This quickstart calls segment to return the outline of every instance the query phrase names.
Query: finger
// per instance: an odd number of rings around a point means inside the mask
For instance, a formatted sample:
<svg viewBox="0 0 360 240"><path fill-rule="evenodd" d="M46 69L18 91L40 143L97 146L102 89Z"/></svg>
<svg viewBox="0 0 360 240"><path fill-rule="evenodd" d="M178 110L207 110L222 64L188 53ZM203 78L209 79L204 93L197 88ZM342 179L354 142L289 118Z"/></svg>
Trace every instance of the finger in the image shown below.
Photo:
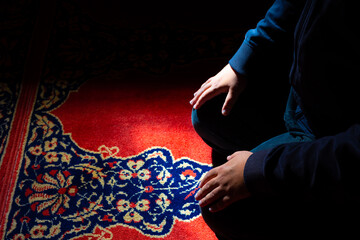
<svg viewBox="0 0 360 240"><path fill-rule="evenodd" d="M216 88L210 87L202 93L199 97L194 107L196 109L200 108L204 103L216 96L224 92L225 92L225 88Z"/></svg>
<svg viewBox="0 0 360 240"><path fill-rule="evenodd" d="M209 79L201 85L199 89L194 93L194 96L198 95L209 87L211 86L212 78Z"/></svg>
<svg viewBox="0 0 360 240"><path fill-rule="evenodd" d="M212 205L213 204L224 196L224 192L222 188L221 187L217 187L207 194L206 195L205 197L201 199L199 203L200 207L204 207L208 205Z"/></svg>
<svg viewBox="0 0 360 240"><path fill-rule="evenodd" d="M207 84L211 82L213 79L213 77L210 78L205 82L200 86L202 87Z"/></svg>
<svg viewBox="0 0 360 240"><path fill-rule="evenodd" d="M199 191L195 197L196 200L199 201L199 204L203 204L205 199L209 198L210 195L211 197L211 192L219 186L219 183L216 181L210 181L204 185Z"/></svg>
<svg viewBox="0 0 360 240"><path fill-rule="evenodd" d="M217 176L217 172L216 174L214 170L213 172L212 170L206 174L204 178L201 182L199 186L200 189L195 196L195 198L198 202L200 200L207 194L217 186L217 183L214 181L210 181L213 179Z"/></svg>
<svg viewBox="0 0 360 240"><path fill-rule="evenodd" d="M200 89L199 89L194 93L194 97L193 98L190 102L190 103L192 106L196 105L196 102L197 104L199 98L203 92L207 90L207 89L211 87L211 84L209 83L205 84L203 84Z"/></svg>
<svg viewBox="0 0 360 240"><path fill-rule="evenodd" d="M204 177L201 181L200 185L198 186L201 188L209 181L214 178L218 175L218 171L217 168L214 168L212 169L208 172L206 173Z"/></svg>
<svg viewBox="0 0 360 240"><path fill-rule="evenodd" d="M227 195L225 195L210 206L209 209L210 212L217 212L222 210L229 206L232 202L230 197Z"/></svg>
<svg viewBox="0 0 360 240"><path fill-rule="evenodd" d="M212 190L210 189L211 183L207 187L206 185L207 183L217 176L217 171L216 169L212 169L207 173L201 181L200 185L199 186L200 190L198 192L195 196L196 201L197 200L199 200L209 191L206 189Z"/></svg>
<svg viewBox="0 0 360 240"><path fill-rule="evenodd" d="M224 103L222 110L222 114L225 116L229 115L230 111L232 110L233 106L235 103L238 97L238 95L234 90L230 88L225 100Z"/></svg>

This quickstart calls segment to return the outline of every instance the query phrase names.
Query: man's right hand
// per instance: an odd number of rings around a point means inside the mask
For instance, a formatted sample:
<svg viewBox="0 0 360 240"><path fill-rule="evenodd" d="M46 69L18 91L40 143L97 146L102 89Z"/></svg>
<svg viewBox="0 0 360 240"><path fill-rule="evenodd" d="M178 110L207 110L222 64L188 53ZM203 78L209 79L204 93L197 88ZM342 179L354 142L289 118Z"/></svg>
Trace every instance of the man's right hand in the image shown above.
<svg viewBox="0 0 360 240"><path fill-rule="evenodd" d="M246 87L246 77L239 75L238 76L228 63L219 73L212 77L207 80L194 94L194 98L190 102L194 109L200 108L205 102L222 93L227 93L225 101L222 108L222 114L225 116L229 114L239 95Z"/></svg>

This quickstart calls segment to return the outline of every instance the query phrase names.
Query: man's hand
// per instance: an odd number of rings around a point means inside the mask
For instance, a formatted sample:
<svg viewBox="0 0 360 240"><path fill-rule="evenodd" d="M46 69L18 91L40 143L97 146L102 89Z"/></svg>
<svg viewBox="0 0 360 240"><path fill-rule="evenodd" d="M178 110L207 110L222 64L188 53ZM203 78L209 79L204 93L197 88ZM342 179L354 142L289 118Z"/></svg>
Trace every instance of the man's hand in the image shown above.
<svg viewBox="0 0 360 240"><path fill-rule="evenodd" d="M251 152L247 151L238 151L227 157L228 162L216 168L214 168L207 173L201 183L199 192L196 194L195 199L199 201L199 205L202 207L209 206L209 211L214 212L220 211L228 206L234 202L246 198L250 196L250 194L246 188L244 181L244 175L243 175L245 164L247 160L252 154Z"/></svg>
<svg viewBox="0 0 360 240"><path fill-rule="evenodd" d="M189 103L196 109L200 108L205 102L222 93L227 93L226 99L222 108L222 114L227 115L229 114L239 95L244 89L246 84L246 80L245 77L236 74L228 63L218 74L211 78L206 81L194 94L194 98Z"/></svg>

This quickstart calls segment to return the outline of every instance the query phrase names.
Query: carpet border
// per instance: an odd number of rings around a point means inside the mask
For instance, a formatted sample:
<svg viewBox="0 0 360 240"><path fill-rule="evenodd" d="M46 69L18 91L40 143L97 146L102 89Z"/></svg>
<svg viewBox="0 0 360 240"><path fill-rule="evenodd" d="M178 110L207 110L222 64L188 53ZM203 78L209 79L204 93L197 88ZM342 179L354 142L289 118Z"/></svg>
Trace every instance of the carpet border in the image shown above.
<svg viewBox="0 0 360 240"><path fill-rule="evenodd" d="M15 191L14 187L18 179L18 173L24 154L24 147L25 147L29 129L31 117L35 103L38 87L28 86L24 85L21 88L18 102L16 107L12 126L9 132L9 140L4 157L4 159L1 170L10 174L6 179L3 179L3 185L6 188L2 188L0 192L1 200L5 204L1 206L0 217L0 235L3 238L6 232L6 228L8 221L8 216L10 212L11 200ZM18 110L24 110L24 114Z"/></svg>
<svg viewBox="0 0 360 240"><path fill-rule="evenodd" d="M3 161L0 170L6 169L5 172L9 172L10 176L3 184L4 187L0 189L1 200L5 203L0 208L0 238L4 238L8 221L8 216L10 212L11 200L15 191L14 187L18 180L18 171L20 167L21 161L24 154L23 150L25 146L31 118L35 104L39 84L46 55L51 32L53 26L54 14L56 7L56 1L51 1L41 0L39 3L39 15L36 21L31 38L25 63L23 77L20 89L19 97L14 112L14 117L9 134L8 144L3 155Z"/></svg>

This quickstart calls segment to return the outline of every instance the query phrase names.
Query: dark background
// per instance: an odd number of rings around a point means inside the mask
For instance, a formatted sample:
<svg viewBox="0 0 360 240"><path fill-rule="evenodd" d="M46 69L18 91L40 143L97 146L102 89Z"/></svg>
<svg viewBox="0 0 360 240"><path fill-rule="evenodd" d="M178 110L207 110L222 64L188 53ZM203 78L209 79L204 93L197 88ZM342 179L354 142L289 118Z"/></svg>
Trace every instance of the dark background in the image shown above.
<svg viewBox="0 0 360 240"><path fill-rule="evenodd" d="M87 80L113 71L134 70L148 75L154 85L172 84L178 86L190 84L195 92L202 83L222 69L240 46L248 29L255 27L258 21L262 18L273 1L268 0L244 1L214 1L210 2L186 1L137 1L133 2L113 0L64 0L60 1L36 0L5 1L0 0L0 82L6 83L7 95L1 106L3 116L7 111L10 117L20 91L21 82L35 85L40 81L47 84L65 84L72 90ZM269 111L269 116L273 116L278 128L282 123L282 115L285 108L289 85L288 82L289 56L282 56L277 53L267 54L262 63L255 67L249 86L257 96L254 108L258 106ZM137 81L140 86L144 80L129 79L125 81ZM174 76L179 76L170 80L166 76ZM50 86L48 94L53 94Z"/></svg>
<svg viewBox="0 0 360 240"><path fill-rule="evenodd" d="M165 1L128 2L112 0L103 1L87 0L68 0L58 1L36 0L9 1L1 0L0 5L0 82L6 82L12 93L9 102L15 103L19 92L21 81L31 83L41 81L48 83L65 82L74 82L74 87L87 80L111 71L134 70L155 76L162 76L157 83L152 76L152 84L163 85L167 75L180 74L174 85L192 84L195 91L202 83L222 69L240 46L248 29L255 27L273 1L267 0L245 1L221 1L213 2L181 1L177 2ZM274 53L267 56L259 68L254 71L254 80L250 80L253 90L258 96L256 100L275 117L276 122L282 123L282 117L288 92L288 73L289 59Z"/></svg>
<svg viewBox="0 0 360 240"><path fill-rule="evenodd" d="M162 56L161 62L153 58L146 60L148 65L158 66L150 70L143 66L143 70L159 74L169 71L174 64L185 64L202 59L222 59L225 65L239 47L247 30L256 26L257 21L262 18L272 2L268 0L246 1L219 1L211 3L207 2L185 1L176 2L170 1L152 1L134 2L110 0L104 1L87 0L75 1L50 1L38 0L6 1L2 0L0 4L0 73L1 81L19 80L23 78L24 67L31 49L38 42L42 42L43 48L46 53L44 64L55 62L59 70L71 64L75 67L82 69L96 58L113 58L107 63L117 69L134 67L134 58L145 58L146 54L166 51L167 56ZM71 54L77 57L77 62L65 57ZM209 72L209 76L223 67L219 68ZM50 31L50 37L46 37L46 31ZM41 75L45 75L43 66ZM150 65L150 61L157 62Z"/></svg>

